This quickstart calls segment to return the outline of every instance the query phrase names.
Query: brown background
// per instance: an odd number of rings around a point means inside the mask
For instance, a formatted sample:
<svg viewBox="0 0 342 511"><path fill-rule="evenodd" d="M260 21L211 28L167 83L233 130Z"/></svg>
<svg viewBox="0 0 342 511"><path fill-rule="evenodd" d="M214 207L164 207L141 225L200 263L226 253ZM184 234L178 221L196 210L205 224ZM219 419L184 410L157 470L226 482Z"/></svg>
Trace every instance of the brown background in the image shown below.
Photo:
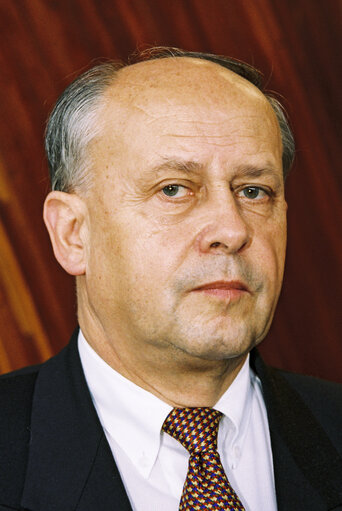
<svg viewBox="0 0 342 511"><path fill-rule="evenodd" d="M65 345L76 322L73 280L57 266L41 218L42 203L49 187L42 143L45 120L55 100L72 78L98 58L124 58L137 47L152 44L177 46L187 49L226 54L252 63L263 71L270 89L276 90L285 96L297 141L297 157L294 171L287 183L287 196L289 204L289 242L285 283L273 327L262 348L265 359L278 366L342 382L341 301L341 220L340 181L341 143L339 139L341 72L338 59L341 46L341 3L336 0L167 0L0 0L0 67L1 71L0 130L0 372L42 361Z"/></svg>

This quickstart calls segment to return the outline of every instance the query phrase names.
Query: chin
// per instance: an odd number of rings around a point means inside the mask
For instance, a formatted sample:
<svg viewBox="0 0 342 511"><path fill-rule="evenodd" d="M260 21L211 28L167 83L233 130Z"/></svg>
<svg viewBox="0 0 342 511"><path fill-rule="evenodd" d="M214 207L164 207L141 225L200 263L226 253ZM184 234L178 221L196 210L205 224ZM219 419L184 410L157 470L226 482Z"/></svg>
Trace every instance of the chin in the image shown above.
<svg viewBox="0 0 342 511"><path fill-rule="evenodd" d="M181 350L194 357L204 360L224 360L242 357L248 353L255 345L256 343L254 338L249 336L242 337L237 337L224 335L206 336L202 333L200 337L189 339L189 338L184 342L178 344L178 346Z"/></svg>

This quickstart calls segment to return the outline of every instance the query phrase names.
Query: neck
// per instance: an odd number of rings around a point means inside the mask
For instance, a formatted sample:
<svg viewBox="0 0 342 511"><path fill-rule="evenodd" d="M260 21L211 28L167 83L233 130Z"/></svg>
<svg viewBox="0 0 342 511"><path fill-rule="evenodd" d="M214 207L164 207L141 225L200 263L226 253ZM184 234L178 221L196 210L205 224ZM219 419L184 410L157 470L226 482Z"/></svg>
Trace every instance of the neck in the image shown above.
<svg viewBox="0 0 342 511"><path fill-rule="evenodd" d="M142 388L150 392L163 401L174 407L213 407L235 379L246 359L247 355L225 360L207 360L192 356L179 350L171 349L160 350L136 354L137 350L129 350L116 339L115 345L111 340L88 328L88 324L80 319L80 325L86 340L104 361L123 376Z"/></svg>
<svg viewBox="0 0 342 511"><path fill-rule="evenodd" d="M246 356L242 358L220 361L191 360L191 362L182 360L182 364L173 359L176 363L171 366L170 364L165 364L165 370L159 365L159 373L154 373L155 379L145 377L136 379L135 383L141 386L172 406L175 407L214 407L217 402L229 387L236 377L244 363Z"/></svg>

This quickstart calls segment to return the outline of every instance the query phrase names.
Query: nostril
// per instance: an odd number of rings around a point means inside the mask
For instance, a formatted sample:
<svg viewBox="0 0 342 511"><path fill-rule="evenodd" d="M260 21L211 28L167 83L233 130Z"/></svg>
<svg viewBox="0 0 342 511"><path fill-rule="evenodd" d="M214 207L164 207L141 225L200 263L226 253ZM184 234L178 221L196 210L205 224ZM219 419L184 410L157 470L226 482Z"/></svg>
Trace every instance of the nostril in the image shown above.
<svg viewBox="0 0 342 511"><path fill-rule="evenodd" d="M220 242L215 242L211 244L211 247L215 248L219 246L220 246Z"/></svg>

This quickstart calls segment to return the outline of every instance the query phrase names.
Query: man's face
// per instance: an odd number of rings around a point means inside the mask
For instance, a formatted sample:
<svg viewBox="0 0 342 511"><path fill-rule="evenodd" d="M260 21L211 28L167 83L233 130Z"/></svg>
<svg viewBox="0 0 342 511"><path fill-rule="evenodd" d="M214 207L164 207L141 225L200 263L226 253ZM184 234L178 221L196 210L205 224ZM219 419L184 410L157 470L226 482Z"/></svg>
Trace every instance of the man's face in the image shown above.
<svg viewBox="0 0 342 511"><path fill-rule="evenodd" d="M198 60L179 58L144 63L125 69L107 95L101 118L104 130L90 149L93 164L94 184L86 198L89 211L89 236L85 282L91 314L101 326L111 343L120 342L133 350L173 350L203 359L216 360L240 356L261 340L268 330L280 291L284 264L286 229L286 210L282 173L280 133L274 113L263 95L244 80L216 65Z"/></svg>

